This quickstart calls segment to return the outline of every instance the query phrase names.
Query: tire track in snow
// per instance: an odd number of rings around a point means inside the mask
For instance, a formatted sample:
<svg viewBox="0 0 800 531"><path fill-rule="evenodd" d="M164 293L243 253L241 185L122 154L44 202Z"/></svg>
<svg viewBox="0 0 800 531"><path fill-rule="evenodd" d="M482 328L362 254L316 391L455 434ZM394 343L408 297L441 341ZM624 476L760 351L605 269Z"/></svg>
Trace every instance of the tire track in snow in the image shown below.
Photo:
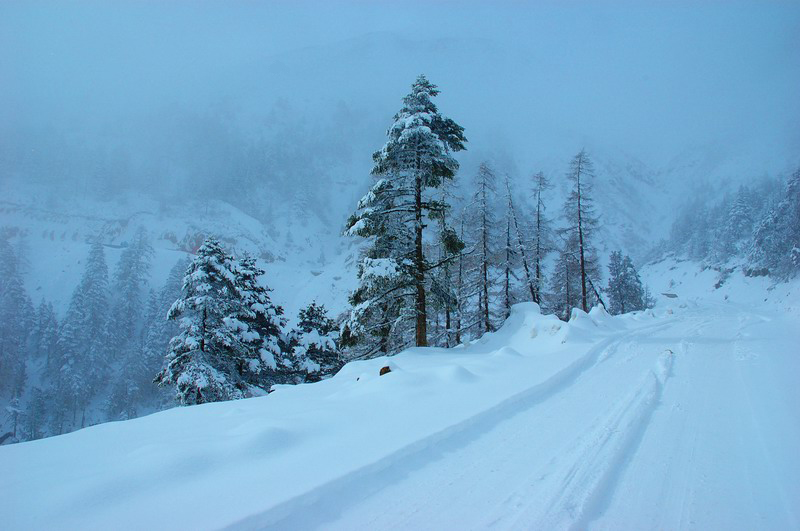
<svg viewBox="0 0 800 531"><path fill-rule="evenodd" d="M566 470L557 495L549 502L547 513L536 524L536 528L582 530L587 528L591 522L603 515L613 497L616 488L645 433L662 395L664 386L671 375L674 356L670 349L659 356L656 366L644 376L633 392L625 399L620 401L612 411L593 431L581 452L572 460L574 465ZM531 516L523 513L513 527L526 527Z"/></svg>
<svg viewBox="0 0 800 531"><path fill-rule="evenodd" d="M336 519L347 508L359 502L388 485L403 479L412 471L420 469L465 446L499 424L542 403L569 388L585 373L597 364L608 350L615 349L628 338L656 331L673 325L673 319L643 327L610 337L590 349L570 364L545 380L471 417L424 438L359 469L254 515L232 524L226 529L307 529L320 527L325 523Z"/></svg>

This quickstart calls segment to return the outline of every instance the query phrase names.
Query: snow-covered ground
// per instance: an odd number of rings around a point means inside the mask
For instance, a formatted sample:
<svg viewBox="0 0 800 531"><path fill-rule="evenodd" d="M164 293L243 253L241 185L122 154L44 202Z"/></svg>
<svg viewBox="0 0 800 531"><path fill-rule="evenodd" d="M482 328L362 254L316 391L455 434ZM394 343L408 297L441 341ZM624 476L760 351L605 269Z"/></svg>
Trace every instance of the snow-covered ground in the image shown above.
<svg viewBox="0 0 800 531"><path fill-rule="evenodd" d="M501 330L456 350L412 349L394 357L351 363L332 379L314 384L280 388L268 397L174 409L129 421L103 424L61 436L0 448L0 511L3 529L388 529L584 529L796 529L800 524L800 415L800 391L794 380L800 369L800 283L772 286L768 280L734 273L717 289L719 273L667 260L650 267L645 275L662 295L654 312L612 318L597 309L587 315L577 311L568 324L540 314L535 304L520 304ZM378 376L385 364L393 371Z"/></svg>

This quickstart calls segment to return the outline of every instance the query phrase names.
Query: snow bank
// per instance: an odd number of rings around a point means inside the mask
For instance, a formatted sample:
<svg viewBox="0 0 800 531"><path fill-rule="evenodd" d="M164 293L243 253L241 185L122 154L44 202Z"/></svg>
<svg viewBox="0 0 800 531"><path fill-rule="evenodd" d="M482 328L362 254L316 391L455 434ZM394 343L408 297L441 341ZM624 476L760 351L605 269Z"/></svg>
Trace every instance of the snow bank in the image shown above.
<svg viewBox="0 0 800 531"><path fill-rule="evenodd" d="M673 311L679 308L695 307L699 304L720 304L733 310L739 309L765 308L800 316L800 277L787 282L779 282L767 276L746 276L741 267L735 264L719 267L710 267L688 260L668 258L646 265L642 270L642 279L650 288L657 301L656 308L666 311Z"/></svg>
<svg viewBox="0 0 800 531"><path fill-rule="evenodd" d="M62 436L0 448L0 469L5 479L0 486L0 509L5 529L132 528L220 528L257 514L258 525L267 525L301 500L371 467L385 467L397 459L434 444L452 430L464 430L483 415L521 400L536 400L569 383L595 362L605 341L642 326L643 316L611 317L599 311L576 314L569 324L539 313L538 305L518 304L502 328L461 349L412 348L394 357L348 363L333 379L302 386L281 386L267 397L173 409L129 421L99 425ZM388 365L392 372L379 377L380 368Z"/></svg>

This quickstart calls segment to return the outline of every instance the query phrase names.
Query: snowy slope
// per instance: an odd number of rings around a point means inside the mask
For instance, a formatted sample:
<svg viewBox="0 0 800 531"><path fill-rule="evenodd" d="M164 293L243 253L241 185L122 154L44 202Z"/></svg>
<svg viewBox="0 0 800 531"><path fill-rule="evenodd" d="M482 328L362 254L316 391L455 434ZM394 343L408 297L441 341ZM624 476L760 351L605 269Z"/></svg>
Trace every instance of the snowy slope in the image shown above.
<svg viewBox="0 0 800 531"><path fill-rule="evenodd" d="M283 305L290 317L314 299L329 306L341 309L355 280L355 269L351 266L356 246L340 237L342 223L335 222L324 224L314 216L293 223L290 204L274 211L269 223L262 222L223 201L184 201L177 205L169 205L155 200L144 194L124 193L106 201L86 199L48 197L46 190L35 186L16 186L3 188L3 198L0 202L0 231L20 243L25 264L23 271L28 291L36 305L42 297L52 302L60 316L65 312L71 295L81 278L91 242L98 237L104 245L111 275L121 251L140 228L145 230L155 250L149 286L159 290L172 266L181 258L193 253L207 235L215 235L234 251L247 251L257 256L267 273L264 280L276 293L276 301Z"/></svg>
<svg viewBox="0 0 800 531"><path fill-rule="evenodd" d="M767 292L774 298L755 307L747 303L765 294L769 281L732 275L719 289L706 293L710 276L691 263L655 264L683 280L671 283L677 298L661 297L656 312L612 318L595 309L589 316L578 311L568 324L539 314L535 304L518 305L503 329L461 349L412 349L392 358L351 363L332 379L315 384L280 388L268 397L170 410L130 421L100 425L58 437L0 448L0 509L8 529L200 528L356 529L529 528L605 528L788 529L800 524L796 500L800 498L800 423L795 412L800 396L793 380L800 366L796 348L800 285L780 285ZM392 373L377 375L383 365L390 365Z"/></svg>

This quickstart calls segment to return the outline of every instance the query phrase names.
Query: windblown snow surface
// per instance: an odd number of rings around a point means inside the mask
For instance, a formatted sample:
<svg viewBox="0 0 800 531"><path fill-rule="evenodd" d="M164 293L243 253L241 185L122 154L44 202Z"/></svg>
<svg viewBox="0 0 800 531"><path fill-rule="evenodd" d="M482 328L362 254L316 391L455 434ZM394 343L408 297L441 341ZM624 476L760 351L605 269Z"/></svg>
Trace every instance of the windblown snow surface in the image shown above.
<svg viewBox="0 0 800 531"><path fill-rule="evenodd" d="M666 261L650 267L646 275L655 292L665 294L654 311L611 318L598 308L587 314L576 311L568 324L540 314L534 303L518 305L501 330L454 350L412 349L394 357L350 363L330 381L278 389L268 397L174 409L134 420L99 425L65 435L0 448L0 526L4 529L303 529L797 529L800 524L800 393L796 380L800 370L800 284L772 284L766 279L724 275L689 264ZM378 376L385 364L392 372Z"/></svg>

